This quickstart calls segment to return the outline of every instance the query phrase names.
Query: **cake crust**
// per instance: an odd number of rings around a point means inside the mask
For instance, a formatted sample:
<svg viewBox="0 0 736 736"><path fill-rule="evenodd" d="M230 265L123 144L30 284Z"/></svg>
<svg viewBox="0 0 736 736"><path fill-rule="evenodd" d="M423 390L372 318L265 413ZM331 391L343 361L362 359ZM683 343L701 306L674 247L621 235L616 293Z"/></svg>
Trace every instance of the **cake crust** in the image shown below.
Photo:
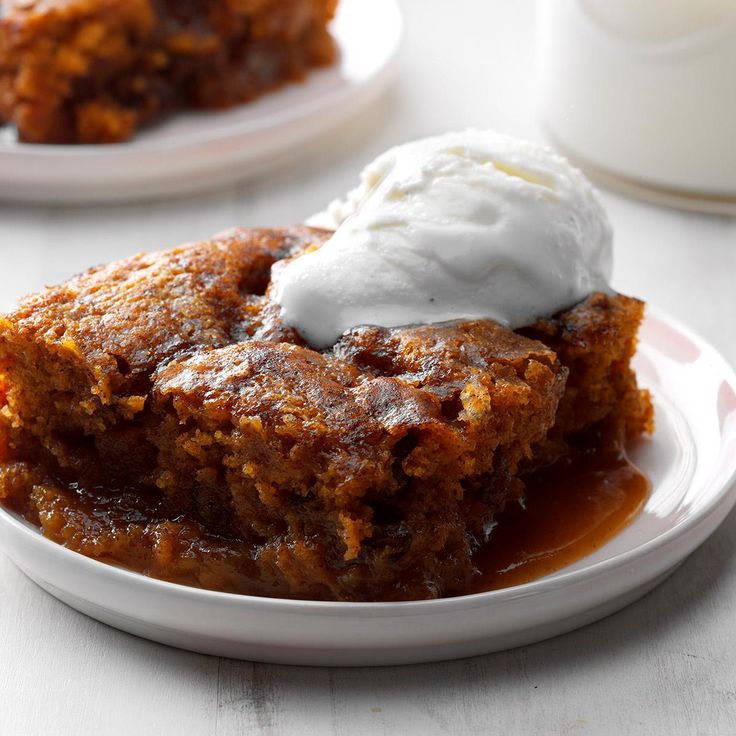
<svg viewBox="0 0 736 736"><path fill-rule="evenodd" d="M516 333L488 320L403 328L360 327L347 332L330 350L314 351L281 320L269 292L271 267L321 245L330 233L302 227L270 230L235 229L210 240L102 266L23 301L15 312L0 320L0 499L37 521L48 536L99 559L118 561L138 554L137 568L162 577L223 590L313 599L382 600L426 598L468 592L476 574L472 556L491 531L495 515L524 491L524 474L564 457L577 434L596 431L609 449L652 429L649 395L638 389L630 364L644 305L629 296L598 294L553 317ZM107 508L90 533L84 504Z"/></svg>

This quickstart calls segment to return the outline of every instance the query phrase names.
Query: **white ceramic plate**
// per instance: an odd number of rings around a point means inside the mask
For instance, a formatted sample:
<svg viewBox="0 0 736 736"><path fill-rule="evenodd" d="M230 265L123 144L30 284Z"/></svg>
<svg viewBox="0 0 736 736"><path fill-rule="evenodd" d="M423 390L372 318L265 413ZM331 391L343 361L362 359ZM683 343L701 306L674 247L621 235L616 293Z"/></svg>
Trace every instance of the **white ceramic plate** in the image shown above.
<svg viewBox="0 0 736 736"><path fill-rule="evenodd" d="M304 84L293 84L250 103L225 111L176 113L157 125L140 131L132 141L123 144L70 146L19 144L11 128L0 128L0 196L1 200L68 203L139 199L198 191L258 174L275 165L279 165L310 139L329 133L360 112L378 96L392 78L402 31L402 23L396 0L341 0L331 29L339 47L339 60L333 67L313 72Z"/></svg>
<svg viewBox="0 0 736 736"><path fill-rule="evenodd" d="M155 580L92 560L49 541L17 517L0 510L0 547L39 585L74 608L115 627L166 644L210 654L280 663L324 665L385 665L464 657L527 644L580 627L622 608L653 588L716 529L736 500L736 375L714 349L671 319L650 309L643 326L636 364L641 383L654 392L658 427L654 438L635 452L635 460L653 482L653 492L642 514L618 536L594 554L561 571L528 584L485 593L432 601L392 603L328 603L259 598L206 591Z"/></svg>

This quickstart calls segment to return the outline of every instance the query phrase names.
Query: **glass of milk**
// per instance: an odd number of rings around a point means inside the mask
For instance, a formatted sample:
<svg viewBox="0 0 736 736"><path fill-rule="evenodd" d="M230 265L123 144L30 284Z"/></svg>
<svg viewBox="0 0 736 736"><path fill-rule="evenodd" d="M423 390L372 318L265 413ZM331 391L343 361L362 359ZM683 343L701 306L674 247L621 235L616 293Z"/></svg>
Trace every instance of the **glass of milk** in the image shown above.
<svg viewBox="0 0 736 736"><path fill-rule="evenodd" d="M541 50L540 67L542 114L549 136L570 158L600 181L649 199L693 209L736 214L736 0L541 0L540 13Z"/></svg>

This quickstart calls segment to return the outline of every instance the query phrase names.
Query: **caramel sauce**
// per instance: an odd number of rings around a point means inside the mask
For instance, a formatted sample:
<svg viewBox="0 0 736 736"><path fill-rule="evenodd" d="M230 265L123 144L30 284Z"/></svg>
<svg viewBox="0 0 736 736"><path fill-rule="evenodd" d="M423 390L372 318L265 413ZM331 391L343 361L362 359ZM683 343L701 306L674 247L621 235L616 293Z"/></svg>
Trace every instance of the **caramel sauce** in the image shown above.
<svg viewBox="0 0 736 736"><path fill-rule="evenodd" d="M2 502L37 525L42 521L44 535L87 556L172 582L223 591L259 595L279 595L267 578L263 578L254 562L253 549L244 541L212 535L196 522L184 517L169 518L163 507L160 492L93 487L86 488L70 483L35 488L33 506L25 494L16 499L7 498ZM526 490L523 497L497 516L488 542L472 558L479 574L468 593L487 591L522 584L564 568L599 548L629 524L641 510L649 494L650 482L622 453L605 453L577 448L569 458L525 477Z"/></svg>
<svg viewBox="0 0 736 736"><path fill-rule="evenodd" d="M498 516L490 540L476 553L475 562L481 573L472 592L481 592L523 584L549 574L569 565L597 550L628 525L642 510L650 491L650 482L623 452L605 454L590 452L577 454L526 479L527 488L524 497Z"/></svg>

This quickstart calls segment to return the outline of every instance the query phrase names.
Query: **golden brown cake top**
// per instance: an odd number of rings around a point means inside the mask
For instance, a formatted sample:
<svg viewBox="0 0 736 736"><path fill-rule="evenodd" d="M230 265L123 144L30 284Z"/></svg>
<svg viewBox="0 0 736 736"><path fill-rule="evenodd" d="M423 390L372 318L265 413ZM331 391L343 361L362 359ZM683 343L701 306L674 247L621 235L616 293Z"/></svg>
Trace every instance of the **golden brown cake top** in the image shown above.
<svg viewBox="0 0 736 736"><path fill-rule="evenodd" d="M275 230L235 230L211 240L187 245L160 253L142 254L111 264L94 268L62 284L26 298L13 314L11 328L73 352L102 374L113 372L128 373L149 372L171 356L195 347L227 345L242 334L252 300L267 289L272 264L277 260L321 240L323 233L303 228Z"/></svg>
<svg viewBox="0 0 736 736"><path fill-rule="evenodd" d="M193 418L215 429L237 425L241 431L265 432L273 452L307 491L313 481L314 457L338 458L334 467L363 467L344 476L360 478L361 494L373 487L393 487L390 449L409 431L431 436L423 458L415 457L416 473L434 474L446 466L454 478L487 469L493 455L477 448L518 442L517 456L551 426L567 373L553 352L540 343L487 321L390 329L363 327L347 332L333 349L318 352L307 347L297 333L279 323L278 312L266 294L271 266L278 260L318 246L329 234L309 227L274 230L234 230L215 239L153 254L144 254L92 270L23 301L14 313L0 322L0 354L5 343L53 354L87 383L105 423L116 421L104 413L110 409L125 416L170 405L183 423Z"/></svg>

